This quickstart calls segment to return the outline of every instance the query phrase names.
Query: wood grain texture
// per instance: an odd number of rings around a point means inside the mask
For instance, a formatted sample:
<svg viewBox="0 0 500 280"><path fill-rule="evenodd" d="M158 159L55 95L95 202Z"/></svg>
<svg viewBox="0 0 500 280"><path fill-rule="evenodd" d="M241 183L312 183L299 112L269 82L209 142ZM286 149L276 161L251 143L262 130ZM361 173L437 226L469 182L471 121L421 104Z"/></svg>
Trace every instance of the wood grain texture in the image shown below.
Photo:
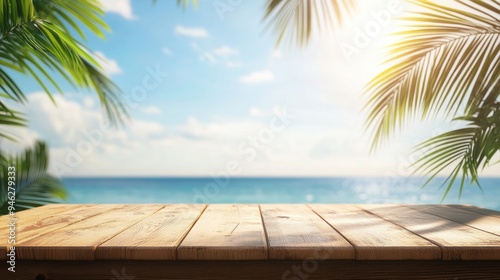
<svg viewBox="0 0 500 280"><path fill-rule="evenodd" d="M7 251L13 244L8 244L9 239L7 238L10 234L10 223L13 222L15 227L15 241L18 243L28 240L44 233L67 225L70 221L64 219L73 216L66 213L70 212L74 212L86 207L90 207L93 205L81 206L77 206L66 204L51 204L14 213L12 221L10 215L5 215L0 217L0 225L9 225L0 227L0 237L6 237L0 239L0 260L5 260Z"/></svg>
<svg viewBox="0 0 500 280"><path fill-rule="evenodd" d="M487 260L491 259L496 260L500 259L500 237L477 229L472 227L404 206L372 205L361 205L362 208L381 217L405 228L427 239L441 247L443 260Z"/></svg>
<svg viewBox="0 0 500 280"><path fill-rule="evenodd" d="M176 259L176 251L177 247L202 213L206 206L204 205L193 205L180 204L176 205L168 205L152 215L145 218L139 222L120 233L96 248L96 259L101 259L118 260L122 259L139 260L172 260Z"/></svg>
<svg viewBox="0 0 500 280"><path fill-rule="evenodd" d="M103 205L102 213L82 220L59 229L51 231L26 241L17 244L18 259L37 260L94 260L94 248L137 222L141 219L152 214L163 207L159 205Z"/></svg>
<svg viewBox="0 0 500 280"><path fill-rule="evenodd" d="M403 228L374 215L368 213L353 205L329 205L309 205L313 210L338 231L354 246L356 253L356 259L361 260L410 260L441 259L441 251L439 247L417 235Z"/></svg>
<svg viewBox="0 0 500 280"><path fill-rule="evenodd" d="M453 207L472 212L478 213L480 214L498 218L500 218L500 212L498 211L493 210L484 208L480 208L475 206L469 205L452 205Z"/></svg>
<svg viewBox="0 0 500 280"><path fill-rule="evenodd" d="M178 259L183 260L248 260L267 259L267 245L258 205L226 205L209 205L188 234L178 247L177 252Z"/></svg>
<svg viewBox="0 0 500 280"><path fill-rule="evenodd" d="M489 215L480 214L476 212L468 211L459 207L448 205L420 205L416 206L411 206L411 208L419 210L428 213L463 224L500 236L500 216L498 217L493 216Z"/></svg>
<svg viewBox="0 0 500 280"><path fill-rule="evenodd" d="M305 205L261 205L262 216L266 230L269 244L269 259L303 259L307 258L312 259L354 259L354 248L343 237L309 208Z"/></svg>

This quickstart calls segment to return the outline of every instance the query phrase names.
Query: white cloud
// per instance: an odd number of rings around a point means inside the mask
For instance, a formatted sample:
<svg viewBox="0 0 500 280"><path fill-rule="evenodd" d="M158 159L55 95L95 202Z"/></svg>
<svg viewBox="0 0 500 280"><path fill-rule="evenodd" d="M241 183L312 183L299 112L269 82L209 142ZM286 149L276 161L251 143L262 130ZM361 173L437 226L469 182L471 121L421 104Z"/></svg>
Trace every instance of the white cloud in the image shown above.
<svg viewBox="0 0 500 280"><path fill-rule="evenodd" d="M162 52L166 55L172 55L172 52L169 48L165 47L162 49Z"/></svg>
<svg viewBox="0 0 500 280"><path fill-rule="evenodd" d="M128 20L131 20L136 19L135 14L134 16L132 10L131 1L129 0L100 0L101 3L105 12L118 14L124 18Z"/></svg>
<svg viewBox="0 0 500 280"><path fill-rule="evenodd" d="M274 58L281 58L282 56L282 54L280 50L276 49L274 51L273 49L272 56Z"/></svg>
<svg viewBox="0 0 500 280"><path fill-rule="evenodd" d="M203 38L208 37L208 32L203 28L198 27L194 28L177 25L175 28L174 33L179 35L196 38Z"/></svg>
<svg viewBox="0 0 500 280"><path fill-rule="evenodd" d="M239 51L238 50L225 45L223 46L222 46L213 50L212 52L217 55L223 57L225 57L235 55L239 53Z"/></svg>
<svg viewBox="0 0 500 280"><path fill-rule="evenodd" d="M152 105L151 106L147 106L142 109L143 112L147 114L149 114L156 115L161 114L161 110L157 107Z"/></svg>
<svg viewBox="0 0 500 280"><path fill-rule="evenodd" d="M122 73L122 69L121 69L116 61L105 56L104 53L100 52L101 51L96 51L95 53L94 51L95 57L95 58L103 68L103 69L107 75L119 74Z"/></svg>
<svg viewBox="0 0 500 280"><path fill-rule="evenodd" d="M95 102L95 101L92 97L88 96L86 96L85 98L84 96L83 102L86 107L90 107L89 108L94 106Z"/></svg>
<svg viewBox="0 0 500 280"><path fill-rule="evenodd" d="M249 111L249 113L251 116L258 117L263 115L263 113L259 108L255 107L251 107Z"/></svg>
<svg viewBox="0 0 500 280"><path fill-rule="evenodd" d="M263 71L259 71L253 72L247 75L240 77L239 81L242 83L249 84L255 84L269 82L274 80L274 74L269 70L261 70Z"/></svg>

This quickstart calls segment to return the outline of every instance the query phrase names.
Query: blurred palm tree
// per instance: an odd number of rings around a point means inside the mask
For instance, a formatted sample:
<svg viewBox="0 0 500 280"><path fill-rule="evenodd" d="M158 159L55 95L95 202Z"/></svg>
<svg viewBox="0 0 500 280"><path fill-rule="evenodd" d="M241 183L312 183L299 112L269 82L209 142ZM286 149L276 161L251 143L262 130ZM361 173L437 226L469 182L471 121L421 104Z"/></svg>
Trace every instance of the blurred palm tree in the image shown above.
<svg viewBox="0 0 500 280"><path fill-rule="evenodd" d="M367 125L374 135L373 148L375 148L414 117L426 118L444 115L448 120L465 122L462 128L449 131L432 138L417 146L417 151L423 155L416 163L416 172L421 172L430 177L426 184L446 168L452 167L450 174L442 184L447 186L443 198L448 194L456 179L460 177L459 197L466 182L479 185L478 176L480 170L489 165L500 150L500 9L500 3L496 1L457 1L454 7L437 4L435 1L412 1L425 11L411 13L404 20L405 30L396 34L398 41L389 47L390 53L386 63L387 68L369 83L367 91L370 96L367 106L369 113Z"/></svg>
<svg viewBox="0 0 500 280"><path fill-rule="evenodd" d="M49 96L53 100L51 87L58 93L63 93L53 78L57 74L75 87L95 91L111 124L116 125L122 124L128 113L120 99L120 90L103 72L101 67L90 50L78 40L86 40L83 27L100 37L104 37L104 32L108 27L101 18L103 11L98 0L81 0L77 1L57 0L0 0L0 138L16 141L16 136L7 130L8 126L26 126L27 122L21 111L11 109L14 103L23 104L27 101L27 97L16 80L14 73L31 76ZM16 202L20 204L17 210L42 205L48 202L52 202L51 198L64 198L65 194L61 182L47 174L48 155L45 145L39 141L33 148L26 149L22 155L12 156L0 152L0 162L2 169L0 176L0 210L5 210L7 195L7 175L5 167L11 164L16 166L16 177L19 178L16 187Z"/></svg>
<svg viewBox="0 0 500 280"><path fill-rule="evenodd" d="M9 213L9 206L14 206L15 211L20 211L45 204L50 203L56 203L67 197L67 191L59 180L47 173L48 163L47 150L46 145L42 142L37 142L33 148L28 148L22 153L16 156L12 156L0 155L4 162L1 166L0 175L0 186L2 190L0 193L0 215ZM16 180L8 180L9 174L13 170ZM9 191L9 182L15 183ZM15 169L8 169L10 167Z"/></svg>
<svg viewBox="0 0 500 280"><path fill-rule="evenodd" d="M343 21L350 16L356 8L356 0L268 0L263 20L267 21L266 28L271 30L277 38L276 45L278 45L284 40L288 40L289 44L294 44L301 47L305 46L309 42L314 29L319 33L333 31L332 27L341 26Z"/></svg>
<svg viewBox="0 0 500 280"><path fill-rule="evenodd" d="M456 179L460 176L460 196L465 182L478 183L478 171L491 164L500 149L500 103L499 99L500 85L500 2L489 0L456 1L457 7L441 5L433 1L410 1L422 10L407 15L403 20L405 30L395 34L398 38L397 42L388 47L390 54L386 62L387 69L375 77L366 87L369 99L365 107L368 111L367 128L373 135L372 150L377 148L393 133L414 117L433 118L441 114L454 121L466 122L464 127L438 135L416 147L423 155L416 163L416 171L431 177L424 186L447 167L453 167L451 173L442 184L446 186L443 198L448 194ZM332 15L340 22L355 8L354 1L320 1L298 0L290 1L268 0L267 10L264 18L270 21L266 28L274 30L278 45L286 35L291 42L301 47L308 42L315 23L316 29L325 30L332 25ZM329 8L321 9L319 5ZM329 14L324 11L335 11Z"/></svg>

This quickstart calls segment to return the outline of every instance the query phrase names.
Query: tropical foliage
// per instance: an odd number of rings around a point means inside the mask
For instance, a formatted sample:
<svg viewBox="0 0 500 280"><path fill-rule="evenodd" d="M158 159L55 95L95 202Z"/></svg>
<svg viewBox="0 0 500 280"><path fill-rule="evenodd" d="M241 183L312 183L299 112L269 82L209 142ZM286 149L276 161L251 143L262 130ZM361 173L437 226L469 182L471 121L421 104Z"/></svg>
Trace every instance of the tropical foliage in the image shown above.
<svg viewBox="0 0 500 280"><path fill-rule="evenodd" d="M126 110L120 100L120 90L103 72L101 67L91 52L79 40L85 40L85 29L102 38L108 28L101 18L103 12L97 0L81 0L77 1L57 0L0 0L0 139L17 140L8 128L14 126L24 126L28 123L21 111L11 109L15 103L24 104L28 98L16 79L20 74L30 76L52 98L53 92L63 93L53 77L59 75L76 88L82 88L96 93L111 123L117 125L122 123L127 114ZM35 206L54 201L50 198L61 198L65 197L61 182L47 174L47 151L44 143L37 143L34 148L27 149L22 156L11 156L1 153L0 160L3 168L10 163L16 165L16 175L19 179L16 189L18 210ZM5 206L7 188L2 185L0 195L3 211ZM5 176L0 184L6 183ZM4 169L2 175L6 174Z"/></svg>
<svg viewBox="0 0 500 280"><path fill-rule="evenodd" d="M264 18L267 22L267 28L272 30L277 39L277 46L284 40L288 40L290 44L295 44L299 46L304 46L309 42L313 29L322 32L327 32L332 30L332 26L340 26L345 18L349 16L355 9L355 5L356 1L352 0L289 0L285 1L279 0L268 0Z"/></svg>
<svg viewBox="0 0 500 280"><path fill-rule="evenodd" d="M67 192L60 181L47 173L48 161L46 145L42 142L37 142L33 148L28 148L21 154L14 156L0 155L3 160L0 171L0 187L3 191L0 191L0 215L7 214L9 206L15 201L14 207L15 211L19 211L43 205L49 203L55 203L67 197ZM13 189L9 189L9 182L15 182L12 185ZM9 177L16 178L9 181Z"/></svg>
<svg viewBox="0 0 500 280"><path fill-rule="evenodd" d="M465 122L464 127L441 134L423 143L416 148L425 155L417 161L417 171L422 171L432 179L441 171L450 166L454 169L443 184L447 185L445 197L457 178L461 176L460 195L466 182L478 183L478 172L488 164L500 150L500 104L499 100L500 86L500 4L495 1L456 1L461 6L456 8L438 4L434 1L414 1L413 3L425 9L425 12L417 12L410 15L404 21L405 30L396 34L399 40L390 47L390 55L387 60L387 69L375 77L368 86L370 97L368 104L369 115L368 126L373 131L375 147L385 140L389 135L415 117L425 118L441 115L453 120Z"/></svg>
<svg viewBox="0 0 500 280"><path fill-rule="evenodd" d="M490 164L500 150L500 103L499 99L500 85L500 3L490 0L455 1L459 8L439 4L435 1L410 1L418 7L419 11L411 13L403 19L403 31L396 33L398 41L387 48L390 54L386 62L386 70L374 77L367 87L368 101L366 107L368 112L367 129L373 136L373 150L387 140L389 136L416 117L431 118L443 115L454 122L465 122L462 128L443 133L419 145L416 150L423 155L416 164L416 171L431 176L428 182L446 168L452 166L452 172L442 185L447 185L443 200L457 179L461 175L460 195L466 181L478 183L478 174L481 169ZM355 7L352 1L291 1L269 0L265 17L269 22L268 29L272 29L277 37L278 45L285 35L298 46L304 46L309 40L315 22L318 29L326 30L331 23L331 16L322 14L318 7L322 5L329 6L328 11L335 11L336 20L340 21Z"/></svg>

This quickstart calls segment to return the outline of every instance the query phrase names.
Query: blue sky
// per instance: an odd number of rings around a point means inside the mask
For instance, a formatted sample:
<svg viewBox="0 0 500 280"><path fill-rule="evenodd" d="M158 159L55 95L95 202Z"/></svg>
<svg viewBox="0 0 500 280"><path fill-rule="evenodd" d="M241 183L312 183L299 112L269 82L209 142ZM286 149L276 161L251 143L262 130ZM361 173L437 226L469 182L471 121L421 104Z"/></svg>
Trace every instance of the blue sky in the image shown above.
<svg viewBox="0 0 500 280"><path fill-rule="evenodd" d="M401 0L366 1L346 25L334 34L315 35L308 48L296 48L285 45L275 48L276 37L266 31L262 19L266 1L249 1L209 0L201 1L197 9L176 7L175 1L156 1L101 0L106 12L104 19L112 29L105 40L89 35L87 45L103 63L105 70L124 92L124 98L131 111L131 120L123 130L109 130L102 126L103 115L94 95L68 86L61 81L64 95L56 95L57 109L34 82L27 78L22 78L23 89L29 93L29 103L23 109L30 119L30 128L16 131L25 140L16 145L6 143L12 150L30 143L37 138L45 139L51 147L51 171L60 176L205 176L233 172L237 176L408 176L411 147L430 136L450 128L449 124L441 121L413 124L374 154L369 154L370 138L364 131L363 87L381 67L388 32L398 27L395 19L408 4ZM355 35L370 29L374 29L359 42ZM499 174L499 166L485 171L485 175Z"/></svg>

